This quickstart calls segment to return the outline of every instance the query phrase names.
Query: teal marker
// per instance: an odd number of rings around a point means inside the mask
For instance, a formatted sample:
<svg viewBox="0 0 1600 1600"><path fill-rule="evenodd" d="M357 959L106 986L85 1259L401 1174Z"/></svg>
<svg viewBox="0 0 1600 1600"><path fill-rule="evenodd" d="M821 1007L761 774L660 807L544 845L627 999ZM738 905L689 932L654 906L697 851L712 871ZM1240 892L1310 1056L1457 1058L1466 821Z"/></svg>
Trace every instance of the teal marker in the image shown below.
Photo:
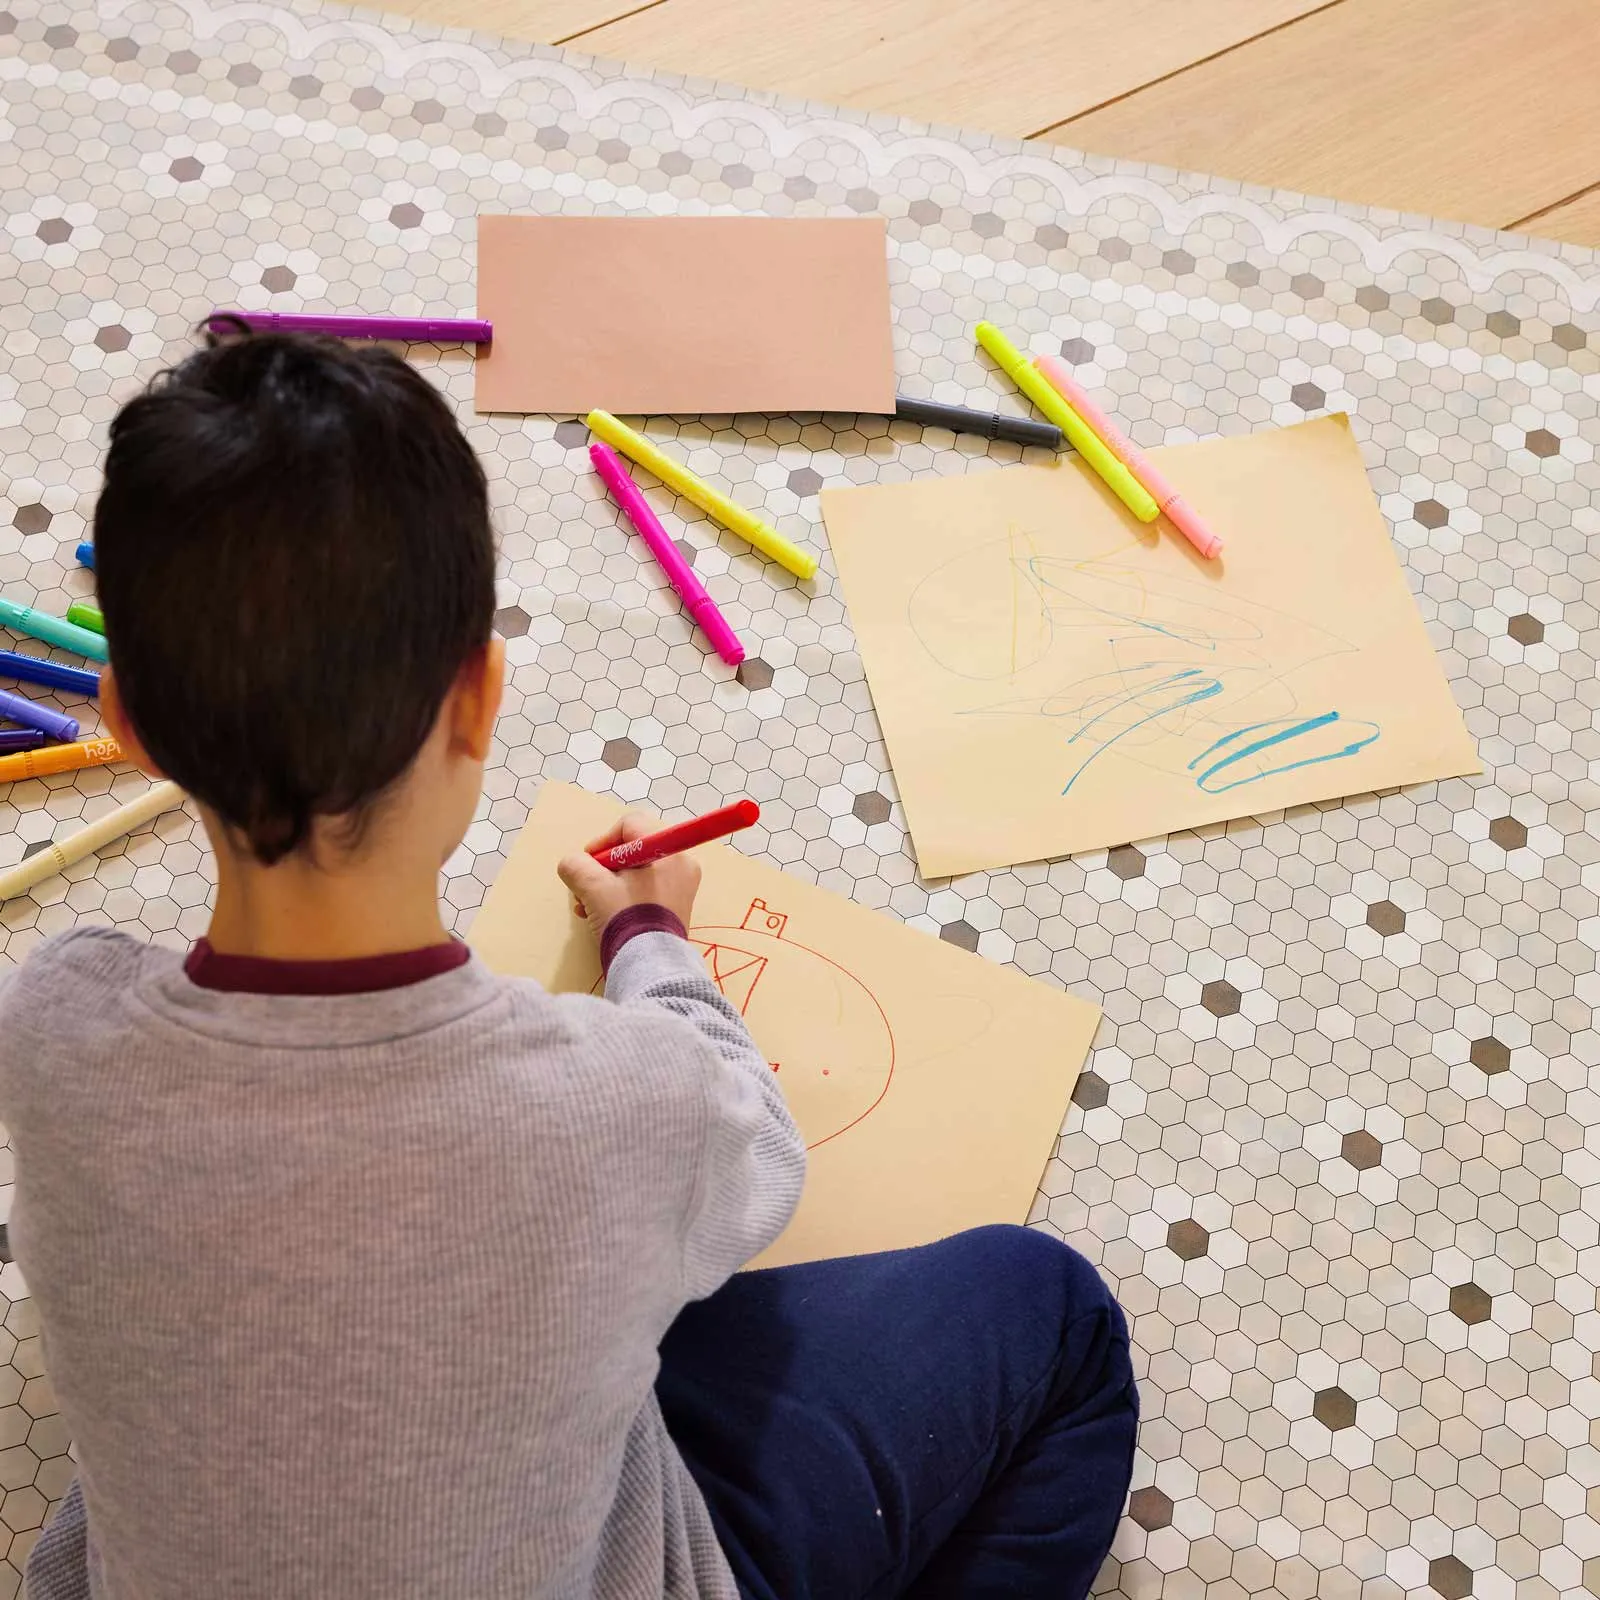
<svg viewBox="0 0 1600 1600"><path fill-rule="evenodd" d="M0 598L0 624L13 630L101 662L108 661L107 643L103 636L59 617Z"/></svg>

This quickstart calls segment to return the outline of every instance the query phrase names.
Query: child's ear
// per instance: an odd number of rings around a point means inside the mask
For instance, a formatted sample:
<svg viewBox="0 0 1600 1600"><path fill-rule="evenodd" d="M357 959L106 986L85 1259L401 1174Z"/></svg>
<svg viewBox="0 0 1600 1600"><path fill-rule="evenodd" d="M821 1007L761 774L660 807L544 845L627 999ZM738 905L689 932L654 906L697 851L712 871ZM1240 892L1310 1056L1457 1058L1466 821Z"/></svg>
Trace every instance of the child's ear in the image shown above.
<svg viewBox="0 0 1600 1600"><path fill-rule="evenodd" d="M463 753L479 763L487 759L504 686L505 642L497 635L492 635L487 644L463 665L452 696L452 743Z"/></svg>
<svg viewBox="0 0 1600 1600"><path fill-rule="evenodd" d="M125 759L150 776L158 779L165 776L151 759L133 727L124 708L112 668L104 665L100 670L99 704L102 718L111 734L120 747Z"/></svg>

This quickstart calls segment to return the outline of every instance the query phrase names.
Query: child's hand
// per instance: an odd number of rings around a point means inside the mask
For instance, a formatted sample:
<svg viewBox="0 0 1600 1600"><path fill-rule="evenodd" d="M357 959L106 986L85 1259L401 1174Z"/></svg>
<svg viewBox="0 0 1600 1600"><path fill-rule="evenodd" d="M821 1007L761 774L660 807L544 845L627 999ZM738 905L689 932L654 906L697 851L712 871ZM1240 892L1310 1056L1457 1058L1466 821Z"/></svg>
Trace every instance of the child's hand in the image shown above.
<svg viewBox="0 0 1600 1600"><path fill-rule="evenodd" d="M655 820L633 813L624 815L613 830L586 845L584 852L565 857L556 868L561 879L575 897L578 916L590 918L598 934L615 914L633 904L658 904L675 913L687 928L691 922L695 897L701 878L701 867L689 852L670 856L648 866L611 872L598 863L591 852L647 835L661 826Z"/></svg>

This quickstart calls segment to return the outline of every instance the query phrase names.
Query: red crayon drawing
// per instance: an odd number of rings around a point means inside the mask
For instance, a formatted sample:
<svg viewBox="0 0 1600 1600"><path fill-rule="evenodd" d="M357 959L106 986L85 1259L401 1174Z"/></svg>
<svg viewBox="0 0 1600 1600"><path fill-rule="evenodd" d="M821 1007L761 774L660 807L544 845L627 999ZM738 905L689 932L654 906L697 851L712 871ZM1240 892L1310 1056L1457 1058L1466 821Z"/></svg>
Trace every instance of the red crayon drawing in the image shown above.
<svg viewBox="0 0 1600 1600"><path fill-rule="evenodd" d="M788 917L754 897L739 926L694 925L688 936L701 952L714 984L745 1018L757 1040L776 1057L769 1062L783 1082L785 1097L811 1150L855 1128L883 1102L894 1074L896 1051L893 1029L876 996L855 974L822 953L786 937Z"/></svg>

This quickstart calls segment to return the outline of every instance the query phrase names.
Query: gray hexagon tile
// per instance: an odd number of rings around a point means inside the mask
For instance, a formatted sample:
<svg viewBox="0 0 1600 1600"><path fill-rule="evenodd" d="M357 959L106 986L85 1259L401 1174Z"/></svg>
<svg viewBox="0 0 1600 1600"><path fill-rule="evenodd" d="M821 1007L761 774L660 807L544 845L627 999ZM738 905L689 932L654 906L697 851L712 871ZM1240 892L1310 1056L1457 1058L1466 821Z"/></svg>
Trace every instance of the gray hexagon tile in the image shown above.
<svg viewBox="0 0 1600 1600"><path fill-rule="evenodd" d="M488 468L502 543L497 622L511 676L478 820L447 868L447 900L464 932L546 776L681 814L745 791L765 808L743 847L965 948L1100 1001L1107 1015L1032 1214L1094 1258L1130 1312L1146 1412L1132 1500L1101 1590L1211 1600L1555 1600L1600 1593L1600 1098L1589 1080L1599 1060L1600 826L1596 819L1600 637L1600 265L1589 252L976 136L934 136L912 126L307 4L0 0L0 576L7 594L57 610L93 589L72 551L88 529L108 417L218 307L471 313L477 211L885 215L900 379L910 393L1021 410L971 345L971 323L991 316L1034 352L1060 352L1144 446L1349 411L1410 583L1484 758L1485 774L942 883L920 879L815 505L821 487L974 471L1022 457L1017 447L844 416L651 419L647 426L824 558L805 588L681 502L660 502L674 536L751 650L736 672L715 659L588 473L581 424L473 415L469 352L416 345L409 354L456 406ZM177 945L203 930L212 872L196 824L181 811L0 910L4 959L77 922L111 923ZM0 1271L0 1600L71 1469L19 1270ZM137 775L97 768L0 793L0 866L142 787Z"/></svg>

